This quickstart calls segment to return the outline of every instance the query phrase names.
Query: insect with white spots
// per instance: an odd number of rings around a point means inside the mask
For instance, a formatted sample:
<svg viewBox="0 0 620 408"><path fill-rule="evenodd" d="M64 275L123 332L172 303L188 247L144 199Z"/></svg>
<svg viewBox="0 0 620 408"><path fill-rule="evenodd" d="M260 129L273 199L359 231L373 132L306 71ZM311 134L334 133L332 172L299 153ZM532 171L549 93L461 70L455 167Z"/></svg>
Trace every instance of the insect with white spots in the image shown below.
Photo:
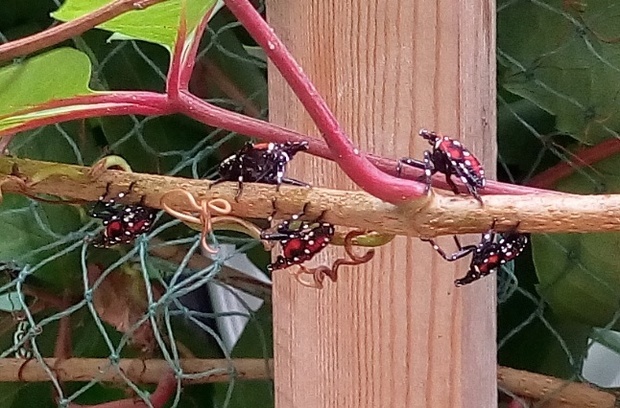
<svg viewBox="0 0 620 408"><path fill-rule="evenodd" d="M274 233L265 231L261 234L261 239L272 241L279 241L282 248L282 255L278 255L275 261L267 266L270 271L286 268L293 265L299 265L311 259L331 242L335 232L334 226L329 223L321 221L322 215L313 221L302 221L298 219L305 213L306 205L304 211L300 214L293 215L291 219L284 221L277 226Z"/></svg>
<svg viewBox="0 0 620 408"><path fill-rule="evenodd" d="M513 260L521 254L525 248L528 242L527 235L517 232L518 224L505 233L499 234L494 230L496 220L494 220L492 226L486 233L482 234L479 244L462 246L456 236L454 236L458 251L448 256L443 249L432 239L427 240L440 255L446 260L451 262L472 254L472 258L470 262L469 270L466 275L462 278L455 280L455 285L458 286L469 284L481 278L490 274L493 270L506 263ZM496 242L496 238L497 234L500 237Z"/></svg>
<svg viewBox="0 0 620 408"><path fill-rule="evenodd" d="M128 244L134 241L136 237L142 234L147 233L152 229L156 214L156 210L147 206L143 205L142 200L137 204L123 204L117 201L124 198L132 190L134 183L129 186L128 191L118 193L116 197L108 198L110 185L108 184L105 192L89 212L90 217L101 219L105 228L100 235L93 240L93 246L107 248L119 244Z"/></svg>
<svg viewBox="0 0 620 408"><path fill-rule="evenodd" d="M250 142L246 143L241 150L222 161L218 170L220 177L213 185L226 181L237 181L239 185L236 200L241 194L244 182L255 182L267 184L275 184L279 187L282 183L300 186L309 186L307 183L285 177L286 166L298 152L308 150L308 142L269 143L254 144Z"/></svg>
<svg viewBox="0 0 620 408"><path fill-rule="evenodd" d="M482 204L478 189L484 188L486 184L485 173L480 161L466 148L458 141L434 132L423 129L418 134L430 143L433 147L431 151L428 150L424 151L424 160L421 161L409 158L404 158L398 161L397 172L400 176L403 164L419 168L424 169L424 174L421 178L426 182L426 193L430 188L432 175L438 172L444 174L447 183L455 194L459 194L458 188L452 179L452 175L456 175L466 187L471 195Z"/></svg>

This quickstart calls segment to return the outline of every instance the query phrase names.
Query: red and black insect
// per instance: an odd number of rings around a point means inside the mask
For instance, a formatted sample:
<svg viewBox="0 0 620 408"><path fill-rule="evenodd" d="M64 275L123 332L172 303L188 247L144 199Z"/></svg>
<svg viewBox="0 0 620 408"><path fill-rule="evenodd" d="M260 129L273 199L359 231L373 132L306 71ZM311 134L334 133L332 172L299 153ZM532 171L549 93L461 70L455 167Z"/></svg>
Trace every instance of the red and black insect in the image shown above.
<svg viewBox="0 0 620 408"><path fill-rule="evenodd" d="M127 191L118 193L116 197L108 198L110 184L107 186L105 194L100 197L98 201L89 212L90 217L102 219L103 226L105 227L101 234L92 241L94 246L107 248L119 244L128 244L132 242L140 235L149 232L152 228L157 211L142 204L142 200L137 204L123 204L116 201L123 199L126 195L130 193L133 187L133 182Z"/></svg>
<svg viewBox="0 0 620 408"><path fill-rule="evenodd" d="M241 193L244 182L255 182L267 184L273 184L279 187L282 183L300 186L309 186L308 184L294 179L286 178L285 173L287 163L292 160L295 154L308 149L308 143L304 141L302 142L268 143L254 144L248 141L241 150L222 161L219 167L219 172L220 178L213 183L216 184L225 181L238 181L239 187L237 198Z"/></svg>
<svg viewBox="0 0 620 408"><path fill-rule="evenodd" d="M475 245L470 245L462 246L456 236L453 237L459 250L449 256L438 246L434 240L427 240L440 255L448 261L455 261L466 256L471 253L473 253L468 273L462 278L455 280L455 285L458 286L469 284L481 278L490 274L493 270L506 263L513 260L521 254L527 245L528 240L527 235L517 232L518 224L509 231L502 234L497 234L495 230L495 220L491 227L487 232L483 234L479 243ZM500 239L496 242L496 235L500 235Z"/></svg>
<svg viewBox="0 0 620 408"><path fill-rule="evenodd" d="M425 150L423 161L407 158L400 159L397 166L397 171L400 176L403 164L423 169L425 173L422 177L426 184L426 193L430 188L432 175L438 172L443 173L448 184L455 194L459 194L458 188L452 179L452 175L458 176L468 190L470 194L482 203L478 190L484 188L486 184L485 173L481 164L475 156L458 141L431 131L423 129L418 133L433 146L432 151Z"/></svg>
<svg viewBox="0 0 620 408"><path fill-rule="evenodd" d="M311 259L331 242L335 232L334 226L329 223L320 221L323 215L313 221L300 221L299 219L304 213L293 215L291 219L284 221L277 226L275 232L265 232L261 233L261 239L272 241L279 241L282 248L282 255L278 255L275 261L266 267L271 271L286 268L293 265L299 265Z"/></svg>

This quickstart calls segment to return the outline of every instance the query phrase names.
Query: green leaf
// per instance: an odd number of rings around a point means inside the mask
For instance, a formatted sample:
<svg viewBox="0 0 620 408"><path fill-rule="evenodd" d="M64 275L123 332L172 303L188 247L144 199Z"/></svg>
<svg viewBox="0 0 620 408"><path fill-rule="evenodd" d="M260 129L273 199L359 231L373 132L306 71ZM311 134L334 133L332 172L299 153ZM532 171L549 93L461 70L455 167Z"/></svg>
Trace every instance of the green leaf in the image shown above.
<svg viewBox="0 0 620 408"><path fill-rule="evenodd" d="M534 267L527 267L530 263L530 256L527 260L521 256L515 261L523 265L518 265L519 287L502 303L498 303L498 364L525 370L547 374L561 378L572 378L576 372L575 361L579 361L587 353L589 335L591 331L591 326L577 323L572 319L558 317L549 307L545 307L544 301L535 297L535 283L537 279L533 274ZM562 342L558 342L558 338L562 338Z"/></svg>
<svg viewBox="0 0 620 408"><path fill-rule="evenodd" d="M620 55L613 40L620 36L620 27L617 23L620 12L620 3L614 0L603 0L587 3L583 12L576 15L568 13L562 0L514 2L498 11L498 62L505 67L499 80L502 87L534 103L556 117L556 126L559 131L569 134L583 143L593 143L615 136L613 129L620 129L620 112L617 108L617 100L620 89Z"/></svg>
<svg viewBox="0 0 620 408"><path fill-rule="evenodd" d="M0 241L0 261L16 261L20 265L28 264L32 266L47 259L69 245L81 242L81 236L69 236L83 226L82 210L74 206L42 203L36 203L17 195L6 195L0 207L0 221L6 234L11 234L12 239ZM55 127L47 126L34 132L22 132L12 139L9 149L12 153L20 156L60 163L79 163L90 162L99 155L98 151L94 145L94 138L88 132L88 128L81 127L79 123L73 122L61 124ZM48 263L33 273L38 279L37 286L44 286L52 289L75 288L80 291L81 279L80 252L78 247L70 253ZM42 250L46 245L59 243L48 250ZM41 172L40 177L44 177L51 173ZM28 282L34 284L30 277Z"/></svg>
<svg viewBox="0 0 620 408"><path fill-rule="evenodd" d="M14 112L35 107L55 99L62 99L92 93L88 86L90 75L90 62L85 54L70 48L61 48L0 69L0 130L18 125L30 119L56 115L64 111L70 111L72 107L61 108L24 114L17 116L10 116Z"/></svg>
<svg viewBox="0 0 620 408"><path fill-rule="evenodd" d="M50 258L72 243L76 242L76 238L66 240L67 235L81 227L81 222L78 211L74 207L33 202L23 196L6 194L0 208L0 224L7 239L0 240L0 261L33 266L42 261L49 260L33 274L46 283L48 288L62 289L64 287L77 286L81 284L76 277L81 273L80 264L80 254L78 249L55 259ZM45 250L44 246L54 243L60 244Z"/></svg>
<svg viewBox="0 0 620 408"><path fill-rule="evenodd" d="M168 0L149 7L143 10L130 11L100 25L96 27L122 35L119 37L115 36L111 38L132 38L162 45L171 51L174 47L179 26L182 4L185 3L185 14L188 33L193 31L203 15L214 6L216 0ZM51 16L62 21L68 21L78 18L111 2L111 0L68 0Z"/></svg>
<svg viewBox="0 0 620 408"><path fill-rule="evenodd" d="M532 237L534 260L540 283L537 289L543 298L547 301L558 316L598 327L604 326L612 319L620 304L620 258L609 257L609 249L620 244L620 234L601 234L539 234Z"/></svg>

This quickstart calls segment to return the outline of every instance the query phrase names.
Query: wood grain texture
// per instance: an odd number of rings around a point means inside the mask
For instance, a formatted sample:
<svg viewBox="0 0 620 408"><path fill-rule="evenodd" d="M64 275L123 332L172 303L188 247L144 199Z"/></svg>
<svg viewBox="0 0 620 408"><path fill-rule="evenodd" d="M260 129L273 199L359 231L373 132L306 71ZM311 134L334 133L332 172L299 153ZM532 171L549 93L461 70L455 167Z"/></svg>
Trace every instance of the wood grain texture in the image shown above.
<svg viewBox="0 0 620 408"><path fill-rule="evenodd" d="M380 250L372 263L349 274L345 268L336 285L328 283L322 292L304 288L285 273L274 273L274 333L276 393L276 407L491 407L496 405L495 325L494 279L485 279L468 288L456 290L452 283L455 276L464 274L465 263L450 264L436 257L429 246L414 239L399 238ZM345 130L362 149L390 157L419 156L428 145L415 135L421 126L460 136L485 163L488 169L494 169L495 80L494 75L494 3L490 1L455 2L451 0L387 0L379 3L359 0L267 0L269 20L335 112ZM270 72L270 120L313 135L317 130L274 68ZM354 187L331 163L308 157L293 165L296 176L325 187L350 188ZM334 256L333 249L321 258L322 262Z"/></svg>

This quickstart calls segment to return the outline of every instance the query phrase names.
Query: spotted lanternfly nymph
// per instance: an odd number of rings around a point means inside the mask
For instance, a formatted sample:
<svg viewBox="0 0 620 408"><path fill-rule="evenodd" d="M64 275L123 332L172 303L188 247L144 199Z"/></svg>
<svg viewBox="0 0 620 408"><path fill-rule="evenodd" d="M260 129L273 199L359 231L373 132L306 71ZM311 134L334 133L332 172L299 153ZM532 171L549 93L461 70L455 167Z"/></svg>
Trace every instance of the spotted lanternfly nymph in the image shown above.
<svg viewBox="0 0 620 408"><path fill-rule="evenodd" d="M422 129L419 133L421 137L427 140L433 147L431 151L424 151L424 161L407 158L400 159L397 167L397 171L400 176L403 164L419 168L424 169L424 174L422 177L426 184L426 193L430 188L432 175L438 172L444 174L447 183L455 194L459 193L458 188L452 179L452 175L458 176L468 190L470 194L482 203L478 190L484 188L486 184L485 173L481 164L475 156L458 141L428 130Z"/></svg>
<svg viewBox="0 0 620 408"><path fill-rule="evenodd" d="M105 194L100 197L98 201L89 212L90 217L101 219L105 228L99 236L95 238L92 242L95 247L102 247L106 248L119 244L128 244L134 241L138 236L151 230L156 216L156 210L142 204L142 200L137 204L124 204L117 202L126 196L132 190L133 184L131 184L127 192L119 192L115 198L107 198L110 185L107 186Z"/></svg>
<svg viewBox="0 0 620 408"><path fill-rule="evenodd" d="M219 167L219 172L220 178L213 183L216 184L225 181L237 181L239 186L237 197L240 195L243 187L243 182L257 182L267 184L273 184L279 187L282 183L300 186L309 186L308 184L294 179L286 178L285 173L287 163L292 160L295 154L308 149L308 142L268 143L254 144L248 141L240 151L224 160Z"/></svg>
<svg viewBox="0 0 620 408"><path fill-rule="evenodd" d="M278 255L275 261L267 266L270 271L286 268L293 265L299 265L311 259L331 242L335 232L334 226L329 223L320 221L321 216L318 220L310 221L300 221L299 218L302 214L292 215L292 219L284 221L276 227L276 232L265 232L261 233L261 239L280 242L282 249L282 255Z"/></svg>
<svg viewBox="0 0 620 408"><path fill-rule="evenodd" d="M469 284L481 278L490 274L493 270L517 257L522 253L526 246L528 241L527 235L523 234L517 232L518 224L509 231L502 234L497 234L494 229L495 220L490 229L482 235L480 242L476 245L470 245L462 246L456 236L453 236L458 248L458 251L448 256L433 240L427 240L440 255L448 261L455 261L472 253L472 258L470 264L469 270L466 275L462 278L455 280L455 285L458 286ZM499 235L499 239L496 243L496 235Z"/></svg>

